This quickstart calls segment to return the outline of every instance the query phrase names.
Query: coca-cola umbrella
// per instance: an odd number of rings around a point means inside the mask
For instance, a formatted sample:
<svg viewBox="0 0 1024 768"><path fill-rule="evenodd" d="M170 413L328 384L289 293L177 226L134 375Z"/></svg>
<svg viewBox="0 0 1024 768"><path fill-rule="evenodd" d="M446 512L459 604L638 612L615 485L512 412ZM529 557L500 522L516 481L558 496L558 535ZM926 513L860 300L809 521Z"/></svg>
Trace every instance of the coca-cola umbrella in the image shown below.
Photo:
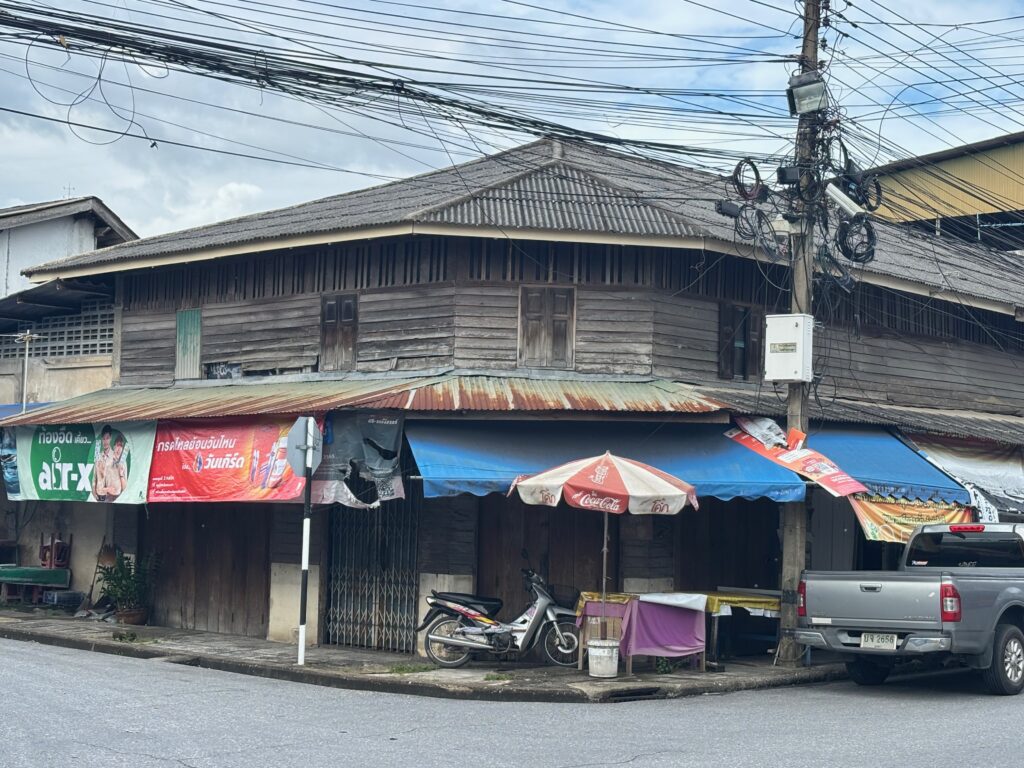
<svg viewBox="0 0 1024 768"><path fill-rule="evenodd" d="M570 506L604 512L604 531L601 594L604 605L606 592L608 543L608 515L629 512L633 514L676 514L689 503L695 510L698 506L695 488L683 480L641 462L616 456L608 452L601 456L573 461L533 475L521 476L514 481L508 495L517 490L524 503L556 507L563 498Z"/></svg>

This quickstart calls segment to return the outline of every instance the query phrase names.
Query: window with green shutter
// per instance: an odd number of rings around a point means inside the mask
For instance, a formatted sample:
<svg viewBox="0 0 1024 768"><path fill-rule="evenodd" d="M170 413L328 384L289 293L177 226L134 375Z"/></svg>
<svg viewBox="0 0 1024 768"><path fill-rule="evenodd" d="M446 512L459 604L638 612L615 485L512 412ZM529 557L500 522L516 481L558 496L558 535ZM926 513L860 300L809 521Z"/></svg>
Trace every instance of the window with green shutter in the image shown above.
<svg viewBox="0 0 1024 768"><path fill-rule="evenodd" d="M176 350L175 379L197 379L202 377L201 354L201 309L178 310L176 321Z"/></svg>

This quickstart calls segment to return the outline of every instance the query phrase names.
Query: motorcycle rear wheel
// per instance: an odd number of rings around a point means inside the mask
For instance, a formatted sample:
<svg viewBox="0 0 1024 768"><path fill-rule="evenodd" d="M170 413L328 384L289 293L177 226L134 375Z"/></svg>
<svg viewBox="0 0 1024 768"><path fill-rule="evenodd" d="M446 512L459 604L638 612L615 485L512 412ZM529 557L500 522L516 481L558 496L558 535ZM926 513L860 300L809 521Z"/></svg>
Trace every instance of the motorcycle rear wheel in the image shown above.
<svg viewBox="0 0 1024 768"><path fill-rule="evenodd" d="M562 619L558 621L548 624L542 640L545 657L553 664L561 666L574 666L578 663L580 642L579 637L579 631L574 621L567 619ZM564 641L564 646L556 630L556 624L561 631Z"/></svg>
<svg viewBox="0 0 1024 768"><path fill-rule="evenodd" d="M470 659L473 650L468 648L441 643L430 639L431 635L450 637L463 625L462 620L449 617L440 617L428 627L424 641L424 647L426 654L431 661L442 668L457 668L466 664Z"/></svg>

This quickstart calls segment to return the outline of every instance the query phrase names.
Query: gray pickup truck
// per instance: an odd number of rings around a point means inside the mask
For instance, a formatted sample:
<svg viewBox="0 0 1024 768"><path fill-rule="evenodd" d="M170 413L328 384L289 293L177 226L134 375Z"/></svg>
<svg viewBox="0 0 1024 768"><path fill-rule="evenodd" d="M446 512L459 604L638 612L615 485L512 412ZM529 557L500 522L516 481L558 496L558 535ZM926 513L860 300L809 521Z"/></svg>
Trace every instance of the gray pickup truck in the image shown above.
<svg viewBox="0 0 1024 768"><path fill-rule="evenodd" d="M793 637L801 644L847 654L849 675L858 685L882 684L896 661L936 654L956 658L981 671L987 687L994 694L1013 695L1024 689L1024 525L999 524L922 525L911 535L898 571L827 572L805 571L799 587L799 625Z"/></svg>

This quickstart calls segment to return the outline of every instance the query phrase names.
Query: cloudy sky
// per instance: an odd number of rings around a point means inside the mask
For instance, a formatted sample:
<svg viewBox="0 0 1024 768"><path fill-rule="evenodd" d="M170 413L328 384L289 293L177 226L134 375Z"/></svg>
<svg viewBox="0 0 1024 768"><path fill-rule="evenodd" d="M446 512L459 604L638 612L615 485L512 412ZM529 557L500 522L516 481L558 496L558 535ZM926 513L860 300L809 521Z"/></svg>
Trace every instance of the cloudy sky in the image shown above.
<svg viewBox="0 0 1024 768"><path fill-rule="evenodd" d="M735 3L651 0L551 0L546 3L470 0L143 0L0 2L0 9L14 13L68 11L77 24L91 18L133 31L157 26L188 41L237 43L258 66L262 52L276 51L298 63L426 83L425 89L515 114L623 138L670 142L714 153L691 158L696 165L727 168L738 153L783 154L790 149L794 125L784 109L784 89L798 48L799 20L791 0L740 0ZM404 100L327 88L286 95L268 70L265 82L225 82L182 69L166 68L111 46L105 57L89 56L71 29L62 37L13 31L0 25L0 161L4 170L0 206L91 194L99 196L144 236L309 200L437 168L528 140L531 136ZM851 146L865 164L1024 129L1022 102L1024 2L861 2L855 7L833 0L837 15L825 35L830 90L851 130Z"/></svg>

